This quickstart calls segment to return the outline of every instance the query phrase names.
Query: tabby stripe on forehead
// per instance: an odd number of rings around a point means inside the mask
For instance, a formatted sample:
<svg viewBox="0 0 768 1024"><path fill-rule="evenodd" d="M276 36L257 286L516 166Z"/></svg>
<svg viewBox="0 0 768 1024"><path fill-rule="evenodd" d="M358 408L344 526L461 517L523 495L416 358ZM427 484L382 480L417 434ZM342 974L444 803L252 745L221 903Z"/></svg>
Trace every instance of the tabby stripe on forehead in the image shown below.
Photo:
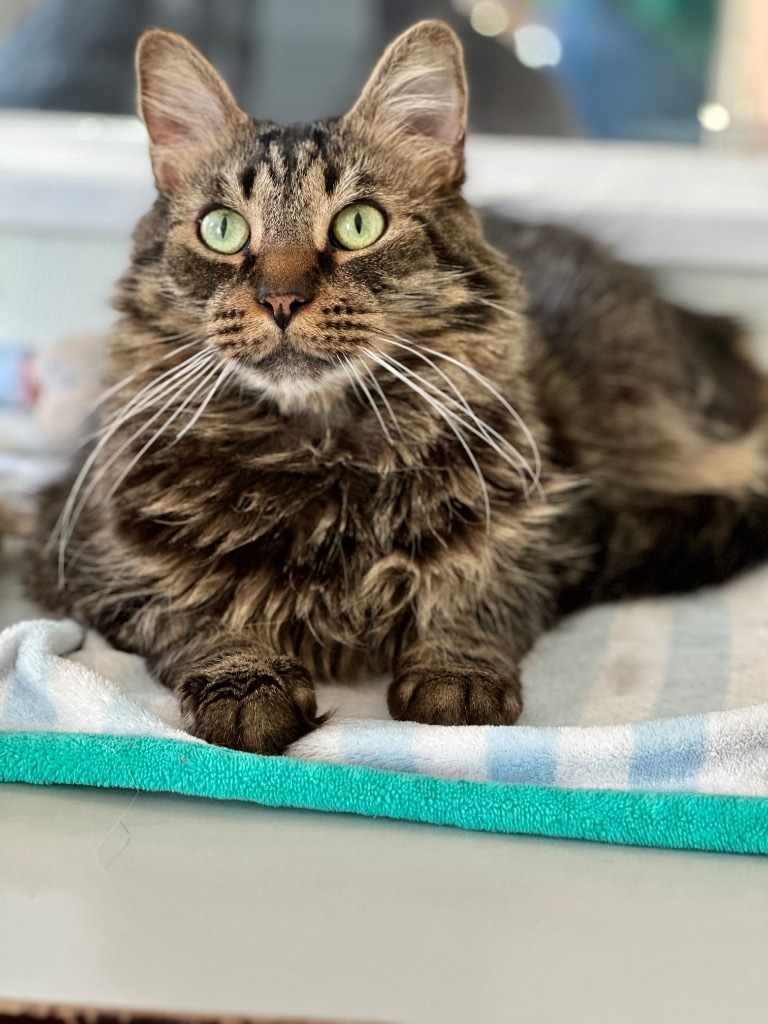
<svg viewBox="0 0 768 1024"><path fill-rule="evenodd" d="M325 131L321 125L317 124L313 124L310 128L309 135L309 139L315 146L318 155L324 155L326 151L327 141L327 136Z"/></svg>
<svg viewBox="0 0 768 1024"><path fill-rule="evenodd" d="M256 170L254 166L248 166L242 173L240 177L240 182L245 199L249 199L251 195L255 178Z"/></svg>
<svg viewBox="0 0 768 1024"><path fill-rule="evenodd" d="M281 154L283 168L282 183L288 186L296 175L299 168L299 154L293 147L284 145Z"/></svg>
<svg viewBox="0 0 768 1024"><path fill-rule="evenodd" d="M266 132L261 136L259 141L262 148L262 151L259 157L259 162L266 170L268 175L273 182L277 184L278 178L274 164L271 149L273 142L279 137L276 128Z"/></svg>
<svg viewBox="0 0 768 1024"><path fill-rule="evenodd" d="M338 169L334 166L327 164L325 164L323 168L324 183L326 193L330 195L334 190L339 180L340 175Z"/></svg>

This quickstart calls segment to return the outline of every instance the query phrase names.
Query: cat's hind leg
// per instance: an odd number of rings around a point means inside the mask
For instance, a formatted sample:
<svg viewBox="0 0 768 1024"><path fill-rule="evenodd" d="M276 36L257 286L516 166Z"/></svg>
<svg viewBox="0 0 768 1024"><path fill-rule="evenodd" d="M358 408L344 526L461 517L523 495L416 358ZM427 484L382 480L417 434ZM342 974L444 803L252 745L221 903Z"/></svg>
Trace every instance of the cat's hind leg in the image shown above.
<svg viewBox="0 0 768 1024"><path fill-rule="evenodd" d="M680 592L723 582L735 574L768 560L768 493L754 493L740 496L700 495L671 498L650 505L639 503L609 510L594 508L591 513L597 526L591 538L598 553L592 572L561 594L560 607L565 612L589 603L610 601L627 597Z"/></svg>

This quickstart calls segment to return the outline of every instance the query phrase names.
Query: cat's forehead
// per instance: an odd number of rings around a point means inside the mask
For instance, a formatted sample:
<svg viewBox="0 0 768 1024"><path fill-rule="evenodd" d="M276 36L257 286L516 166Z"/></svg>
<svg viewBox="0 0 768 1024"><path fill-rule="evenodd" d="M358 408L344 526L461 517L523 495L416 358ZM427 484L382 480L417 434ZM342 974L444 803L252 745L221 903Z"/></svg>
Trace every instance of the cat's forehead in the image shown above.
<svg viewBox="0 0 768 1024"><path fill-rule="evenodd" d="M310 169L321 170L328 178L328 191L333 187L338 171L336 166L343 157L338 128L334 131L333 122L318 122L285 126L253 122L246 136L243 157L247 165L244 171L245 185L247 191L249 176L261 172L270 183L282 191L289 190L299 184Z"/></svg>
<svg viewBox="0 0 768 1024"><path fill-rule="evenodd" d="M229 198L243 205L258 221L265 234L275 237L300 232L304 225L309 231L316 220L323 220L340 207L361 199L375 198L386 190L385 174L380 173L362 148L333 121L283 126L254 122L235 147L225 177Z"/></svg>

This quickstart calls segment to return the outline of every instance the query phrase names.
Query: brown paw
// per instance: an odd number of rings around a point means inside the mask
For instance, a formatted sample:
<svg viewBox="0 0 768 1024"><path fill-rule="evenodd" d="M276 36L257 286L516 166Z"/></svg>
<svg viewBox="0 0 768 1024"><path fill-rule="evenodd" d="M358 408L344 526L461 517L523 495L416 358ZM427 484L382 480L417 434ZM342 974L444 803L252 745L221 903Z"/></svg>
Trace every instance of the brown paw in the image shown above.
<svg viewBox="0 0 768 1024"><path fill-rule="evenodd" d="M289 745L321 724L324 719L317 716L316 698L310 675L301 664L288 657L249 657L248 652L214 656L196 667L178 688L186 726L192 734L210 743L248 752L274 755L283 753Z"/></svg>
<svg viewBox="0 0 768 1024"><path fill-rule="evenodd" d="M462 664L452 664L431 668L413 668L392 683L388 693L388 706L393 718L437 725L491 725L514 724L523 709L518 680L504 680L494 672Z"/></svg>

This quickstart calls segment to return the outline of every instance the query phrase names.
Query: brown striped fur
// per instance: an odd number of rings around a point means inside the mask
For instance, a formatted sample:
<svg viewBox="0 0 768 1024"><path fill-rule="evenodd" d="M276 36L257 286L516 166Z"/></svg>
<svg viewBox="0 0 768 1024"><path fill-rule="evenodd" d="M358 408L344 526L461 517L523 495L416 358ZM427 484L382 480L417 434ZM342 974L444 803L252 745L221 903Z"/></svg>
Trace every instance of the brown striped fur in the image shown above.
<svg viewBox="0 0 768 1024"><path fill-rule="evenodd" d="M181 38L155 30L144 35L138 53L141 107L150 135L158 199L136 230L133 260L115 300L121 316L111 337L101 437L87 456L68 507L72 478L47 493L28 589L43 604L95 626L119 647L144 654L156 675L178 693L190 731L215 743L275 754L318 723L312 679L391 671L390 709L395 717L441 724L514 722L521 711L519 660L561 611L585 601L690 586L718 578L766 555L764 383L743 353L732 322L690 314L658 299L645 277L573 232L487 220L485 227L461 196L466 90L458 42L447 27L431 21L414 27L387 50L355 108L341 119L285 128L245 116L209 64ZM340 209L359 200L377 205L387 220L383 236L367 249L346 251L331 244L328 227ZM221 205L241 213L252 232L245 250L226 256L205 248L198 233L201 216ZM259 298L265 294L303 298L284 331Z"/></svg>

